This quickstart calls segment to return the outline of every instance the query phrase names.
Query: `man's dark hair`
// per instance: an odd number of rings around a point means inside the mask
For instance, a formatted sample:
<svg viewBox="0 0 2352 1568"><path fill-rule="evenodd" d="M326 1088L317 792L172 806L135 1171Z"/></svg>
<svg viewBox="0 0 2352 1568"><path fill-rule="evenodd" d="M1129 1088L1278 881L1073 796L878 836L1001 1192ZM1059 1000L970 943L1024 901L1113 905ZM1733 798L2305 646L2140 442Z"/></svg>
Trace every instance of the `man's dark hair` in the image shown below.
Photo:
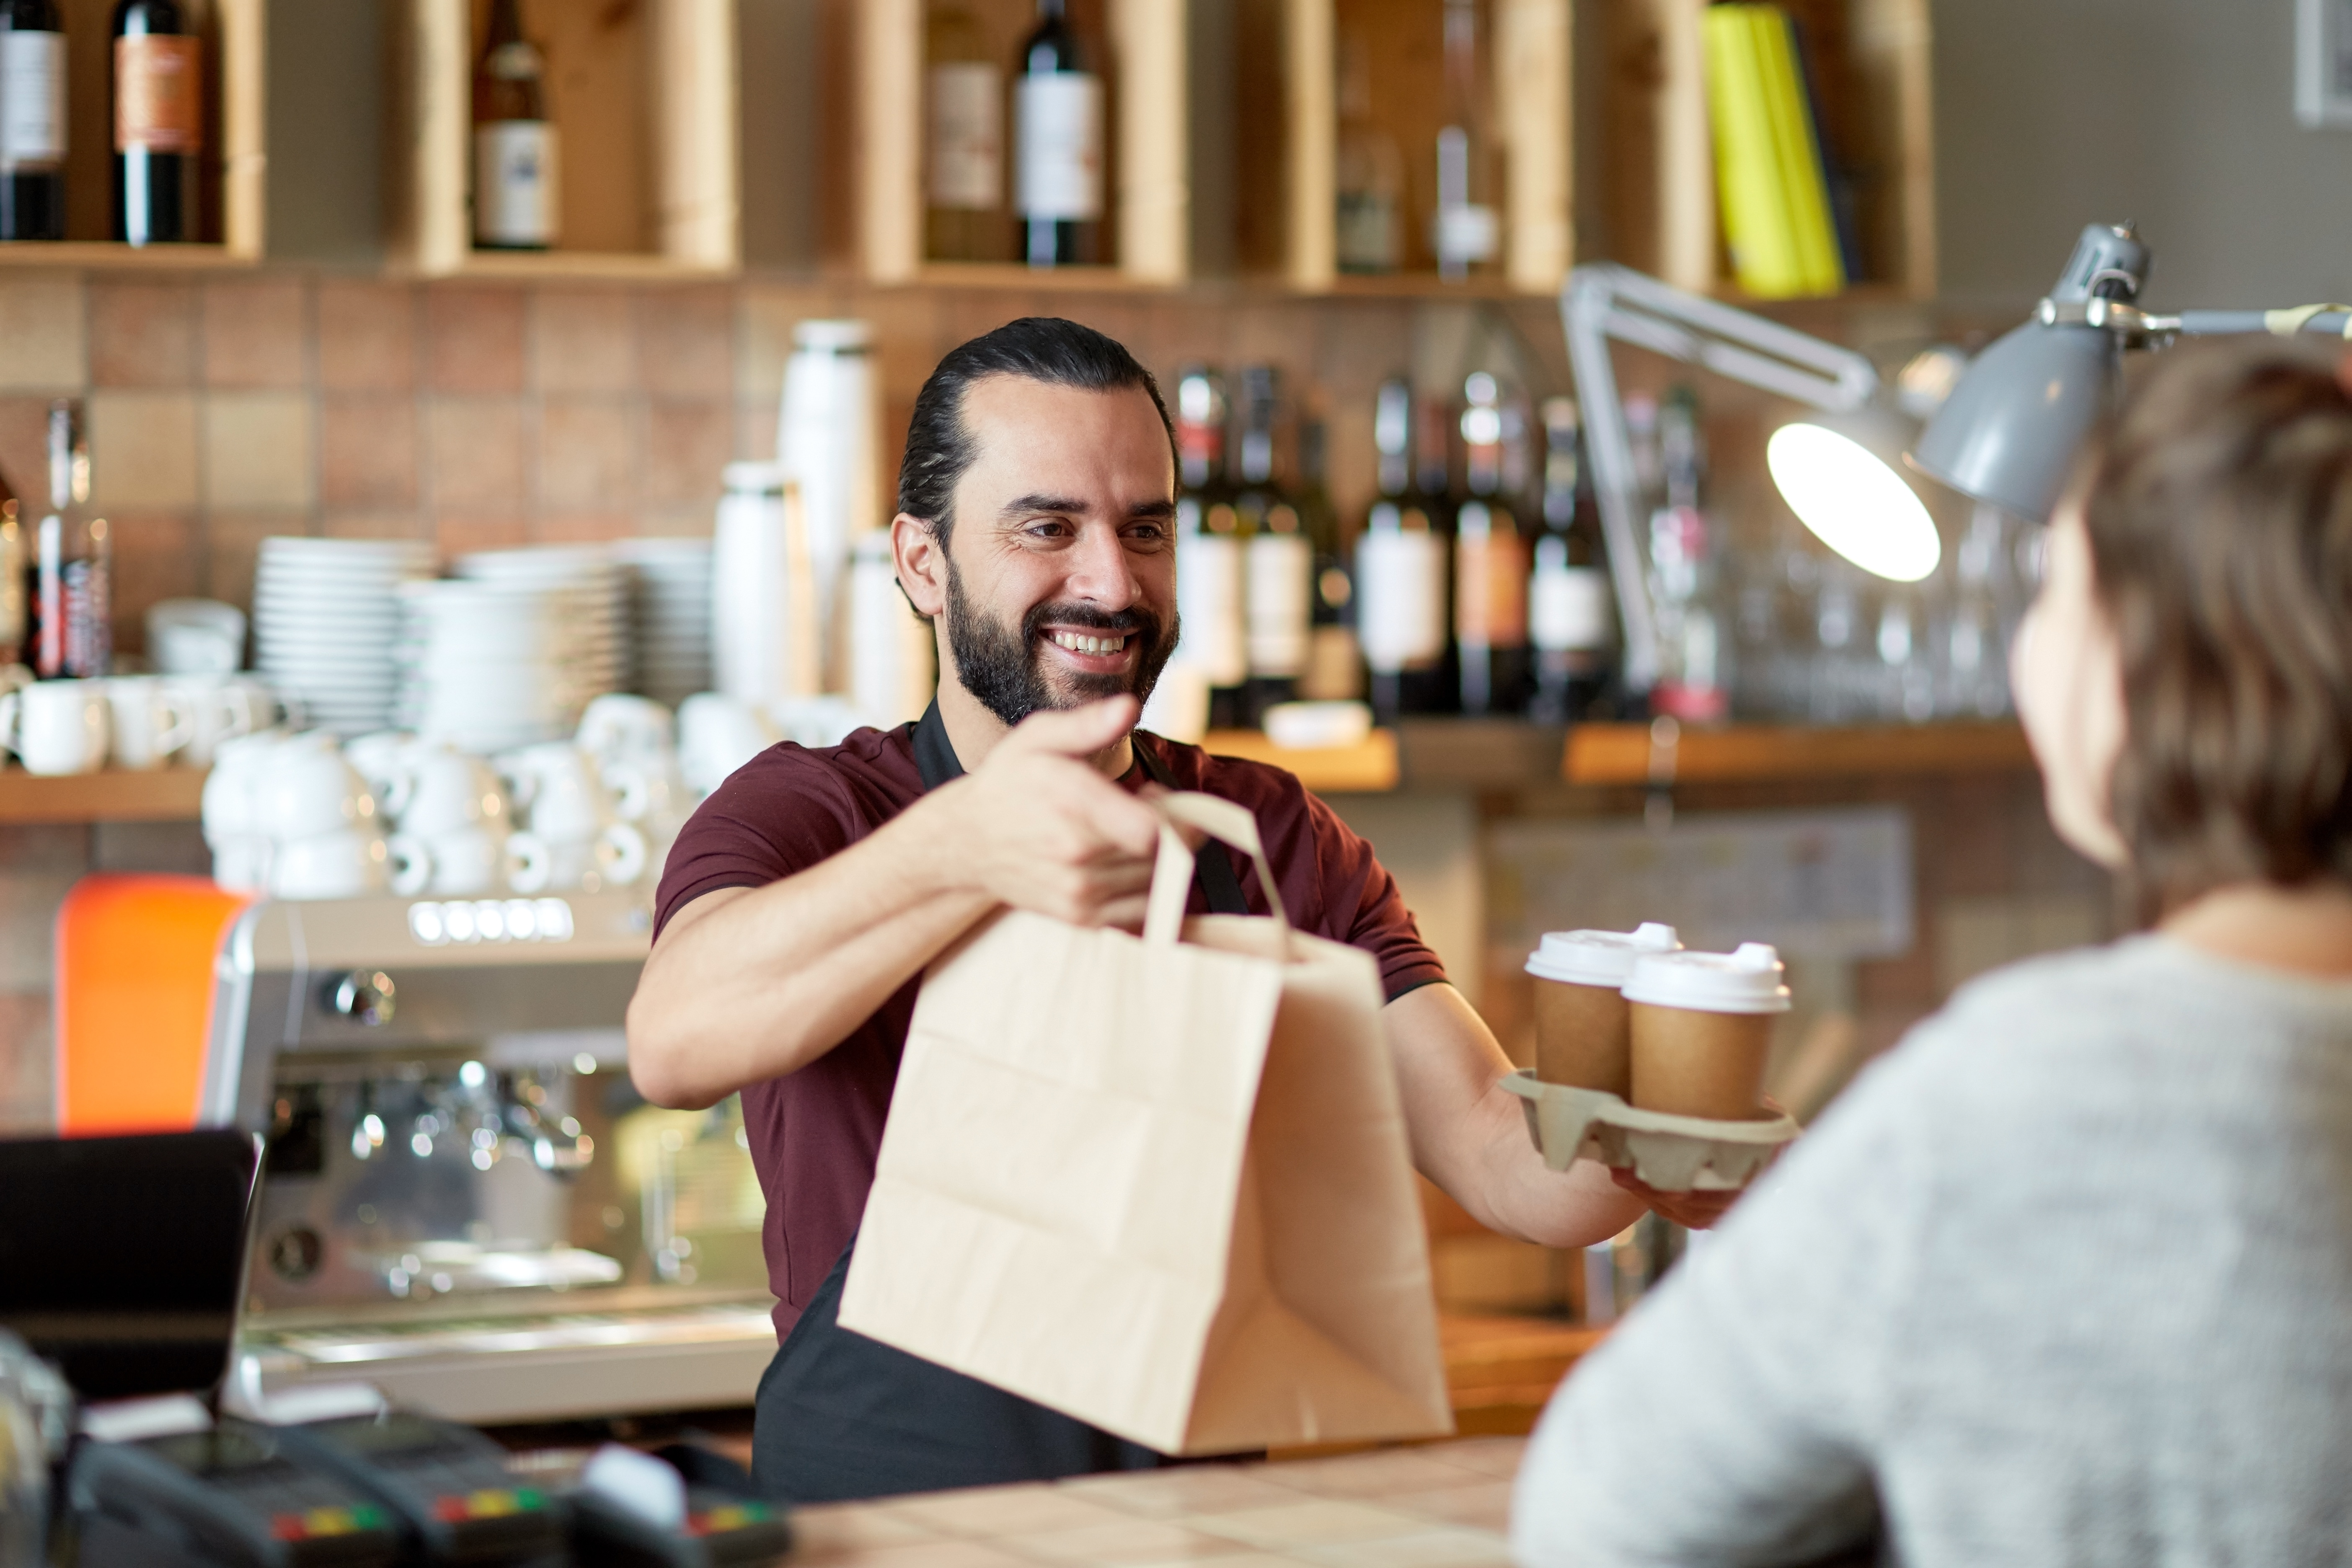
<svg viewBox="0 0 2352 1568"><path fill-rule="evenodd" d="M898 479L898 510L929 523L944 546L952 530L954 489L977 455L976 444L961 416L965 393L976 381L1005 374L1045 384L1098 392L1139 388L1149 395L1174 451L1173 427L1155 380L1122 344L1099 331L1064 318L1028 317L1013 321L955 348L941 360L918 395L910 421Z"/></svg>

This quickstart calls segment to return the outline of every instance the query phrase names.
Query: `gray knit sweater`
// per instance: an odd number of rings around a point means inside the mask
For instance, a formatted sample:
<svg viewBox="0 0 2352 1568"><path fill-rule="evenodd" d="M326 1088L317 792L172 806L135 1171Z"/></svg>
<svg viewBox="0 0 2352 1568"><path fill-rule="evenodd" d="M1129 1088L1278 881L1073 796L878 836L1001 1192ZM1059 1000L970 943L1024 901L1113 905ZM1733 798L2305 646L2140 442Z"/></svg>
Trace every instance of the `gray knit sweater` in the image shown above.
<svg viewBox="0 0 2352 1568"><path fill-rule="evenodd" d="M1560 1389L1540 1425L1517 1482L1512 1542L1523 1565L1805 1563L1883 1531L1892 1558L1906 1564L2286 1564L2352 1563L2352 987L2231 963L2158 936L2019 964L1969 985L1859 1081L1706 1242Z"/></svg>

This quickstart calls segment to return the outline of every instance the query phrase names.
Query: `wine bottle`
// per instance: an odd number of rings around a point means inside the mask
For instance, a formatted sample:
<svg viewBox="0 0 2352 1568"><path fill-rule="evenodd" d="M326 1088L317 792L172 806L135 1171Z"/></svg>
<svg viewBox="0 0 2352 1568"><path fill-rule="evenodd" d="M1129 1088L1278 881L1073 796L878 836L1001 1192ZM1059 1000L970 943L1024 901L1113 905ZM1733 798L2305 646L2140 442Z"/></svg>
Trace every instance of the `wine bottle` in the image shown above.
<svg viewBox="0 0 2352 1568"><path fill-rule="evenodd" d="M1429 707L1433 689L1443 689L1448 640L1447 541L1433 524L1431 509L1414 477L1412 393L1409 383L1398 378L1382 384L1376 395L1374 431L1380 495L1369 511L1356 547L1357 632L1368 673L1372 707L1383 721Z"/></svg>
<svg viewBox="0 0 2352 1568"><path fill-rule="evenodd" d="M1522 700L1527 659L1528 553L1504 486L1506 423L1503 393L1495 376L1482 370L1468 376L1460 426L1465 450L1465 484L1470 495L1455 511L1454 609L1461 711L1471 714L1515 711Z"/></svg>
<svg viewBox="0 0 2352 1568"><path fill-rule="evenodd" d="M1496 202L1499 184L1494 140L1485 121L1486 100L1480 67L1476 0L1444 0L1443 39L1445 118L1435 138L1436 205L1432 217L1431 242L1442 277L1456 279L1492 270L1501 257L1501 216Z"/></svg>
<svg viewBox="0 0 2352 1568"><path fill-rule="evenodd" d="M1342 33L1337 52L1339 122L1335 153L1335 259L1341 273L1379 274L1395 271L1401 263L1401 211L1405 180L1404 159L1395 139L1372 118L1372 92L1368 46L1360 31Z"/></svg>
<svg viewBox="0 0 2352 1568"><path fill-rule="evenodd" d="M932 259L960 261L1001 260L1003 251L1003 100L1002 68L989 57L982 29L971 8L958 0L933 0L927 23L927 87L926 256Z"/></svg>
<svg viewBox="0 0 2352 1568"><path fill-rule="evenodd" d="M0 474L0 674L23 662L26 647L26 541L19 499L4 474Z"/></svg>
<svg viewBox="0 0 2352 1568"><path fill-rule="evenodd" d="M560 151L556 128L548 116L543 53L523 36L518 0L493 0L486 40L473 80L473 243L478 248L522 250L550 249L560 238Z"/></svg>
<svg viewBox="0 0 2352 1568"><path fill-rule="evenodd" d="M65 237L65 160L67 149L66 40L58 0L0 0L0 240L59 240Z"/></svg>
<svg viewBox="0 0 2352 1568"><path fill-rule="evenodd" d="M1249 724L1260 724L1265 708L1296 699L1309 658L1315 552L1297 506L1275 477L1275 443L1279 398L1277 372L1271 365L1255 365L1244 371L1243 426L1239 443L1240 488L1234 503L1245 545L1245 621L1250 684L1244 718Z"/></svg>
<svg viewBox="0 0 2352 1568"><path fill-rule="evenodd" d="M1561 723L1594 716L1603 699L1613 633L1612 603L1596 506L1580 450L1580 414L1572 399L1556 396L1542 405L1547 445L1542 484L1542 531L1536 542L1529 589L1529 640L1535 651L1535 689L1529 714L1541 721Z"/></svg>
<svg viewBox="0 0 2352 1568"><path fill-rule="evenodd" d="M1022 48L1017 90L1017 194L1022 259L1034 268L1090 263L1097 259L1103 201L1104 101L1101 79L1087 68L1076 35L1066 17L1064 0L1037 0L1038 25Z"/></svg>
<svg viewBox="0 0 2352 1568"><path fill-rule="evenodd" d="M1660 673L1651 697L1655 710L1683 721L1714 722L1729 716L1730 650L1718 600L1718 582L1712 528L1701 507L1705 458L1696 394L1678 386L1664 401L1657 418L1657 445L1665 503L1651 515L1649 542L1656 585L1654 607L1660 652Z"/></svg>
<svg viewBox="0 0 2352 1568"><path fill-rule="evenodd" d="M135 246L197 239L199 162L203 149L205 119L203 47L188 0L120 0L113 14L113 237Z"/></svg>
<svg viewBox="0 0 2352 1568"><path fill-rule="evenodd" d="M1244 556L1240 523L1223 472L1224 434L1228 410L1222 377L1204 366L1192 366L1180 373L1176 423L1179 455L1179 487L1176 503L1178 595L1185 658L1201 670L1210 689L1210 721L1213 728L1236 728L1243 718L1242 689L1248 674L1244 599Z"/></svg>
<svg viewBox="0 0 2352 1568"><path fill-rule="evenodd" d="M1327 489L1327 428L1319 419L1307 419L1300 426L1295 505L1313 550L1314 586L1307 667L1299 682L1299 696L1311 700L1353 700L1363 694L1361 658L1355 631L1355 591L1342 540L1339 516Z"/></svg>
<svg viewBox="0 0 2352 1568"><path fill-rule="evenodd" d="M110 541L107 521L89 515L89 456L79 404L68 399L51 403L48 417L49 508L36 527L29 576L26 637L30 666L37 678L96 678L109 674L111 655Z"/></svg>

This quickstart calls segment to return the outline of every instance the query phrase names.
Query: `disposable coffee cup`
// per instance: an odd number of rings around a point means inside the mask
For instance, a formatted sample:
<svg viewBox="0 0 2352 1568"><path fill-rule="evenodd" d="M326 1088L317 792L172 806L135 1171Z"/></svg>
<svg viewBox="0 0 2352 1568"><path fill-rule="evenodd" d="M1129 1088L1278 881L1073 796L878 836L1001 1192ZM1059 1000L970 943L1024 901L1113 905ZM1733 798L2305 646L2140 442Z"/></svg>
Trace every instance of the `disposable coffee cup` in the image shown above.
<svg viewBox="0 0 2352 1568"><path fill-rule="evenodd" d="M1672 952L1681 946L1674 927L1648 921L1631 933L1591 930L1546 933L1524 967L1536 981L1537 1076L1542 1081L1601 1090L1625 1098L1630 1090L1629 1005L1622 992L1637 958L1643 954Z"/></svg>
<svg viewBox="0 0 2352 1568"><path fill-rule="evenodd" d="M1630 1100L1638 1109L1724 1121L1763 1118L1763 1083L1774 1018L1790 1007L1782 963L1771 945L1748 942L1732 952L1676 952L1642 955L1633 964L1622 991L1630 1011Z"/></svg>

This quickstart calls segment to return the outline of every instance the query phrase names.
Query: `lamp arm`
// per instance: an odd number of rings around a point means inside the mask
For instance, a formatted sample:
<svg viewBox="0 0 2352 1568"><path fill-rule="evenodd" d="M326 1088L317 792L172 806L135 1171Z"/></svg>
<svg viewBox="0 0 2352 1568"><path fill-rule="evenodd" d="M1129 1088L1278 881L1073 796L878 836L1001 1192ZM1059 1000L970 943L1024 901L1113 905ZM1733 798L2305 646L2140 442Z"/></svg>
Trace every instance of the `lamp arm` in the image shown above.
<svg viewBox="0 0 2352 1568"><path fill-rule="evenodd" d="M2266 333L2291 337L2305 332L2352 340L2352 307L2331 304L2270 310L2192 310L2168 315L2147 312L2126 301L2097 297L2069 300L2044 299L2037 307L2035 318L2042 326L2086 325L2109 331L2127 348L2160 346L2180 336L2246 335Z"/></svg>
<svg viewBox="0 0 2352 1568"><path fill-rule="evenodd" d="M1810 405L1833 411L1862 406L1878 388L1878 375L1866 356L1615 264L1595 263L1574 268L1561 293L1562 317L1626 646L1625 685L1645 693L1657 680L1662 662L1642 540L1639 489L1611 353L1611 341L1625 342Z"/></svg>

